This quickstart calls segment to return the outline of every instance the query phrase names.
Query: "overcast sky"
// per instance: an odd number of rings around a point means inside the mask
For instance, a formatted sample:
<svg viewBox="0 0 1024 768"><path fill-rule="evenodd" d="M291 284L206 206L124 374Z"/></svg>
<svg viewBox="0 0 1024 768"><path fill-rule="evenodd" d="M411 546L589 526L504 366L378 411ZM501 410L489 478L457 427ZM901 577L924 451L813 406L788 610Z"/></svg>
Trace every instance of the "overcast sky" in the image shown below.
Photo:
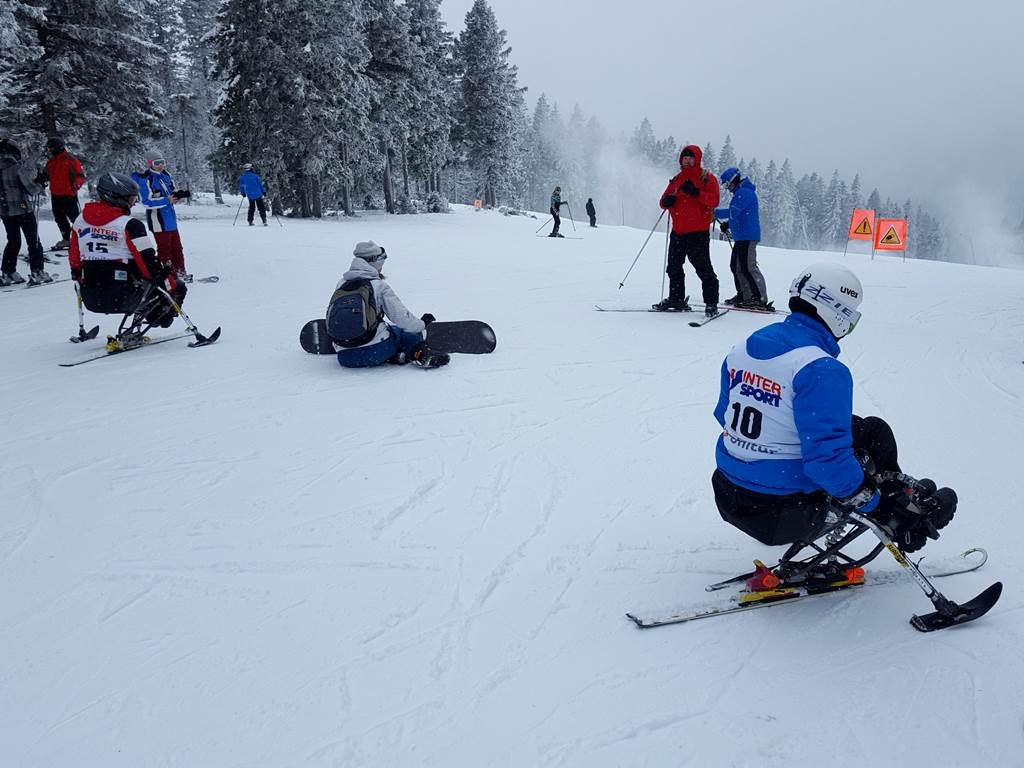
<svg viewBox="0 0 1024 768"><path fill-rule="evenodd" d="M1021 211L1024 202L1024 46L1024 3L1019 0L956 2L949 0L792 0L689 3L681 0L490 0L500 25L505 29L531 106L541 91L559 103L566 117L576 102L612 131L631 130L646 115L659 136L718 146L729 132L739 155L760 160L790 158L798 177L807 170L830 174L835 167L849 180L858 171L868 189L877 185L883 194L948 204L968 195L984 194L993 204ZM452 31L460 32L472 0L444 0L443 11Z"/></svg>

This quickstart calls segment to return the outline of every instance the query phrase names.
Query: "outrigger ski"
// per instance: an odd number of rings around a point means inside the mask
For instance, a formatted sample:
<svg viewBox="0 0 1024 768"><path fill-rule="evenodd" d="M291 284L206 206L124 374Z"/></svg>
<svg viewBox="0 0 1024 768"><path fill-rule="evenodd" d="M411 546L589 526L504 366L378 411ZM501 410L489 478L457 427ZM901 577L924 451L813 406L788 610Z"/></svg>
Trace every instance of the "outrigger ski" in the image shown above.
<svg viewBox="0 0 1024 768"><path fill-rule="evenodd" d="M744 585L731 602L718 606L703 606L658 618L644 618L633 613L625 614L638 627L644 629L762 608L862 586L877 581L878 576L867 582L862 568L885 549L906 570L936 608L932 613L911 616L910 623L918 631L929 632L972 621L986 614L1000 600L1002 583L996 582L972 599L959 604L946 597L932 585L927 574L894 543L889 530L872 519L857 512L844 512L834 508L829 510L828 527L817 533L813 541L798 541L790 546L776 565L769 569L757 560L755 570L708 586L706 591L715 591L732 586ZM841 551L855 539L869 530L879 541L865 556L857 559ZM964 556L981 553L981 562L930 574L934 578L977 570L987 561L987 552L979 548L964 552ZM922 487L916 479L898 472L885 472L874 476L877 482L897 481L916 492ZM811 550L810 555L797 559L806 550Z"/></svg>

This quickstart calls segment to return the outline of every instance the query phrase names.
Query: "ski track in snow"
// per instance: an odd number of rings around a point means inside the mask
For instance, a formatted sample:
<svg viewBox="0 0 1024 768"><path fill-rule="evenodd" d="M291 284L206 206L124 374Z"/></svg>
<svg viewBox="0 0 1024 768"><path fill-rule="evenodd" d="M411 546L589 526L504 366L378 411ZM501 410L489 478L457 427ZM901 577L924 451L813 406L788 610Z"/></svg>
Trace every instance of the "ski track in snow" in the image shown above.
<svg viewBox="0 0 1024 768"><path fill-rule="evenodd" d="M1024 678L1024 601L1012 588L1024 525L996 479L1016 477L1024 407L1021 396L1024 272L892 259L758 249L771 293L781 306L792 273L821 258L848 263L865 282L864 320L843 344L842 358L854 371L856 412L882 415L894 425L905 470L956 487L962 503L957 518L925 552L936 559L984 545L992 555L984 570L938 582L952 599L967 599L998 578L1008 590L991 615L968 627L922 636L907 621L930 606L911 582L689 625L639 632L622 615L629 610L657 613L719 600L702 588L782 552L752 541L720 521L710 490L719 366L730 346L775 318L736 313L698 330L684 316L593 312L593 306L644 306L656 300L661 284L662 246L652 242L623 289L617 286L645 233L616 226L587 231L585 240L555 243L531 237L537 221L457 208L451 216L363 217L349 221L286 221L284 228L231 228L234 207L195 206L182 226L190 270L223 278L190 291L185 308L203 331L222 325L221 341L203 350L170 345L69 370L56 365L100 346L67 344L78 320L68 284L0 295L2 394L12 406L0 416L0 464L5 470L4 514L0 520L0 655L0 755L16 766L401 766L807 765L834 762L837 742L849 764L892 765L901 754L922 765L1014 765L1024 748L1017 684ZM355 242L372 238L389 248L389 282L413 312L489 321L499 345L491 356L456 355L448 368L342 371L331 356L307 356L296 344L300 325L321 312ZM726 245L715 241L712 259L727 283ZM85 325L113 331L111 319L89 315Z"/></svg>

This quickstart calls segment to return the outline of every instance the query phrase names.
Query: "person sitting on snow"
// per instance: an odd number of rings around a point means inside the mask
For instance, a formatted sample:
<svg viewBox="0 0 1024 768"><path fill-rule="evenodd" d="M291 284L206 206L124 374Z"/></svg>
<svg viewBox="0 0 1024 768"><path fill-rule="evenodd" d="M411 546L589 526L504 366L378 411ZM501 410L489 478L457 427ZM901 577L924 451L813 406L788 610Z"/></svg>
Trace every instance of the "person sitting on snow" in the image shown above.
<svg viewBox="0 0 1024 768"><path fill-rule="evenodd" d="M808 267L791 282L790 317L759 330L729 353L721 368L720 394L714 415L723 430L716 447L717 468L711 480L720 517L767 546L814 541L826 527L830 512L856 511L888 528L895 543L905 552L917 551L955 516L958 495L950 488L938 488L929 480L921 480L913 494L890 473L900 473L895 437L889 425L879 417L860 418L852 413L853 380L848 368L838 360L840 340L852 331L859 320L863 291L859 278L843 266L825 263Z"/></svg>
<svg viewBox="0 0 1024 768"><path fill-rule="evenodd" d="M145 224L131 216L131 208L139 199L139 189L132 177L119 173L102 173L96 184L97 201L86 203L82 212L72 225L69 253L69 264L72 276L79 284L83 303L90 311L106 314L135 314L132 329L146 325L169 327L177 314L165 295L155 288L164 290L180 307L187 292L186 286L177 280L172 269L160 261Z"/></svg>
<svg viewBox="0 0 1024 768"><path fill-rule="evenodd" d="M382 269L387 256L385 249L371 240L356 244L352 264L337 285L326 312L326 326L341 366L350 368L373 367L388 363L402 364L410 362L425 368L439 367L449 363L449 355L430 350L424 338L424 329L436 318L428 313L417 319L403 304L385 279Z"/></svg>

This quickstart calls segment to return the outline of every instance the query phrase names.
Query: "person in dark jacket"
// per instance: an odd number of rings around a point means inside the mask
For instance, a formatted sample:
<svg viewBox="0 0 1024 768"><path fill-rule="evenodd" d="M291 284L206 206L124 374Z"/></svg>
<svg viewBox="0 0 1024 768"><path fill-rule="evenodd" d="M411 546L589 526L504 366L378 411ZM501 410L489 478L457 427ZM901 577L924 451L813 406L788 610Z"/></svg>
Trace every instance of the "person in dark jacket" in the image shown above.
<svg viewBox="0 0 1024 768"><path fill-rule="evenodd" d="M567 205L567 203L561 200L561 186L556 186L552 193L550 200L550 212L553 218L554 224L552 232L549 235L549 237L565 237L559 233L560 223L560 217L559 213L561 205Z"/></svg>
<svg viewBox="0 0 1024 768"><path fill-rule="evenodd" d="M671 179L660 200L661 208L670 212L671 230L667 270L669 281L669 296L653 306L656 311L689 311L689 306L686 300L684 263L688 257L701 281L705 312L708 317L718 314L719 283L710 260L710 228L713 212L720 200L719 186L716 176L701 167L702 151L698 145L688 145L680 152L680 172Z"/></svg>
<svg viewBox="0 0 1024 768"><path fill-rule="evenodd" d="M593 203L592 198L588 198L586 206L586 212L589 218L591 228L592 227L596 227L596 209Z"/></svg>
<svg viewBox="0 0 1024 768"><path fill-rule="evenodd" d="M760 239L759 206L755 185L748 178L744 178L736 167L729 167L721 175L721 183L733 194L728 207L716 209L715 215L721 222L722 233L732 234L733 242L730 266L733 274L737 293L733 298L725 300L725 304L754 309L769 310L769 306L764 278L757 264L756 246Z"/></svg>
<svg viewBox="0 0 1024 768"><path fill-rule="evenodd" d="M78 198L78 192L86 180L80 161L68 152L62 137L54 136L48 139L46 145L51 157L47 162L46 175L50 188L53 217L61 233L61 240L54 245L53 250L68 249L72 224L80 213Z"/></svg>
<svg viewBox="0 0 1024 768"><path fill-rule="evenodd" d="M42 187L34 180L38 175L22 162L20 148L11 140L3 138L0 142L0 213L7 236L7 241L0 265L0 287L27 282L17 271L17 261L24 235L29 255L30 271L29 284L51 283L52 277L44 271L44 256L38 233L38 224L34 211L33 198L42 192Z"/></svg>
<svg viewBox="0 0 1024 768"><path fill-rule="evenodd" d="M249 202L247 217L249 226L254 226L254 211L258 208L263 225L267 227L267 219L265 201L265 190L260 177L250 162L242 165L243 171L239 181L239 191Z"/></svg>

